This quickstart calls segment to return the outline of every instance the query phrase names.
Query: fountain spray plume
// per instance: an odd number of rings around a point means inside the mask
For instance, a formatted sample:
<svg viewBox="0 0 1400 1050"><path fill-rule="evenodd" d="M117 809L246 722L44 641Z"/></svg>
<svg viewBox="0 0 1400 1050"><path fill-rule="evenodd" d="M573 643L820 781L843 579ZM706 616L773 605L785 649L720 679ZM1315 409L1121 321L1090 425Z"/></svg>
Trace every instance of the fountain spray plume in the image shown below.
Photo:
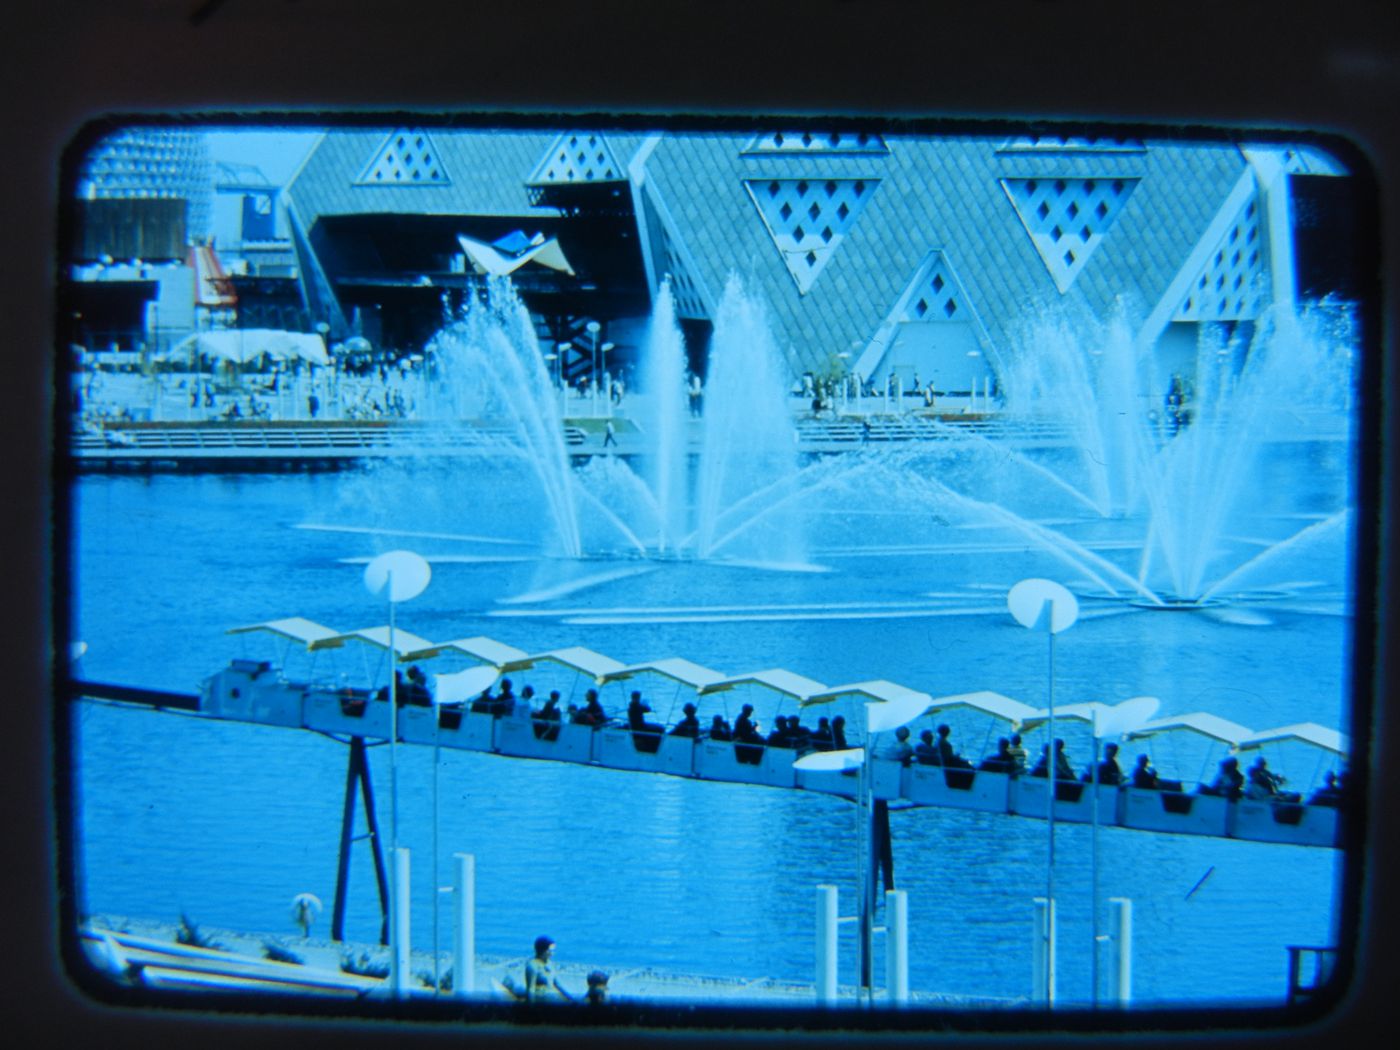
<svg viewBox="0 0 1400 1050"><path fill-rule="evenodd" d="M528 314L508 278L491 278L483 291L464 299L459 318L449 323L432 338L427 349L436 361L445 402L441 421L451 426L473 420L503 425L502 443L527 463L539 486L561 554L577 558L582 552L574 495L574 485L552 384Z"/></svg>
<svg viewBox="0 0 1400 1050"><path fill-rule="evenodd" d="M647 338L642 381L646 399L640 423L650 443L650 453L644 458L644 472L654 498L658 521L656 549L663 553L673 550L686 533L687 475L688 454L686 392L686 355L683 337L678 324L670 277L662 283L656 297Z"/></svg>
<svg viewBox="0 0 1400 1050"><path fill-rule="evenodd" d="M761 490L772 488L797 471L797 449L786 397L786 366L774 340L761 301L746 294L738 275L731 274L717 310L709 355L694 548L701 559L716 556L729 529L720 532L725 511ZM803 561L800 514L775 516L762 532L751 535L752 551L725 550L724 554Z"/></svg>

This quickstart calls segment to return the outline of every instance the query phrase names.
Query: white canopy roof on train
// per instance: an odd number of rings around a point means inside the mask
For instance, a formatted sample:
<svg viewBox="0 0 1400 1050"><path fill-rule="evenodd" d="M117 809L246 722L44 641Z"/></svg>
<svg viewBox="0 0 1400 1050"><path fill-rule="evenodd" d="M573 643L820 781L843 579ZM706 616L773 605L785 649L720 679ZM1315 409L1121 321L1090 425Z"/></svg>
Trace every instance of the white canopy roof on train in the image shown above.
<svg viewBox="0 0 1400 1050"><path fill-rule="evenodd" d="M724 679L723 673L692 662L683 658L672 657L627 666L623 666L599 676L599 683L624 680L645 672L654 672L681 682L699 690Z"/></svg>
<svg viewBox="0 0 1400 1050"><path fill-rule="evenodd" d="M425 659L445 652L458 652L501 668L529 657L525 651L484 636L476 636L468 638L457 639L441 643L429 643L427 648L407 654L405 659Z"/></svg>
<svg viewBox="0 0 1400 1050"><path fill-rule="evenodd" d="M1090 701L1072 704L1057 705L1054 710L1055 721L1092 723L1096 712L1100 719L1110 709L1108 705L1098 701ZM1049 708L1037 710L1022 721L1020 729L1027 732L1038 728L1049 721Z"/></svg>
<svg viewBox="0 0 1400 1050"><path fill-rule="evenodd" d="M398 658L401 662L413 659L426 659L438 654L442 649L428 640L401 629L396 629L394 633L394 647ZM388 649L390 628L386 625L344 633L313 645L310 648L324 648L354 640L360 640L383 649Z"/></svg>
<svg viewBox="0 0 1400 1050"><path fill-rule="evenodd" d="M911 701L916 698L922 698L931 704L934 700L929 694L884 680L871 680L832 687L811 695L804 701L804 705L830 702L847 697L861 697L878 702Z"/></svg>
<svg viewBox="0 0 1400 1050"><path fill-rule="evenodd" d="M1004 720L1017 727L1036 714L1037 710L1028 705L993 691L983 690L969 693L952 695L933 699L926 713L935 714L959 708L966 708L984 713Z"/></svg>
<svg viewBox="0 0 1400 1050"><path fill-rule="evenodd" d="M1146 722L1137 730L1129 734L1130 739L1142 738L1169 731L1190 731L1235 746L1251 735L1252 730L1233 722L1207 712L1196 712L1187 714L1156 719Z"/></svg>
<svg viewBox="0 0 1400 1050"><path fill-rule="evenodd" d="M292 617L232 628L226 633L235 634L264 631L299 642L309 649L337 647L343 643L343 636L336 630L300 617Z"/></svg>
<svg viewBox="0 0 1400 1050"><path fill-rule="evenodd" d="M545 662L557 663L574 670L587 674L600 683L606 679L608 675L624 667L621 662L585 647L575 646L525 656L522 660L514 661L507 669L512 670L526 669Z"/></svg>
<svg viewBox="0 0 1400 1050"><path fill-rule="evenodd" d="M1290 725L1261 731L1251 734L1238 744L1238 750L1246 750L1256 748L1268 743L1295 740L1314 745L1343 756L1349 753L1349 741L1347 737L1336 730L1330 729L1310 722Z"/></svg>
<svg viewBox="0 0 1400 1050"><path fill-rule="evenodd" d="M743 684L759 684L800 701L805 701L811 696L827 689L826 685L817 681L784 669L770 669L726 677L699 688L700 696L729 690Z"/></svg>

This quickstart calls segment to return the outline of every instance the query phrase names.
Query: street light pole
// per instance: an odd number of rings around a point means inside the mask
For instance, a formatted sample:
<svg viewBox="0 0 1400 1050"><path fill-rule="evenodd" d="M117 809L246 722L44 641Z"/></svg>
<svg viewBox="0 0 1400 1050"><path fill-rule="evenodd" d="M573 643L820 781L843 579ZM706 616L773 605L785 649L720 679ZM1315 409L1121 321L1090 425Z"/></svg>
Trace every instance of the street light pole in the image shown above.
<svg viewBox="0 0 1400 1050"><path fill-rule="evenodd" d="M596 321L589 321L585 327L592 339L592 374L593 396L593 417L598 417L598 390L601 380L599 361L599 334L602 326Z"/></svg>

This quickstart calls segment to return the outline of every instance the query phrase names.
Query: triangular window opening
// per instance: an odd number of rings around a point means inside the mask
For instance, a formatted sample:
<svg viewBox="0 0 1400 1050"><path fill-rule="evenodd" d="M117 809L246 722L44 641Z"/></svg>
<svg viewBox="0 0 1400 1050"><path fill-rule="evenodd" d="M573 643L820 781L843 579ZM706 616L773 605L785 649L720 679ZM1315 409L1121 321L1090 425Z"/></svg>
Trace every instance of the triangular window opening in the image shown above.
<svg viewBox="0 0 1400 1050"><path fill-rule="evenodd" d="M451 180L429 135L423 129L398 129L390 134L379 148L356 181L358 185L436 186L450 185Z"/></svg>
<svg viewBox="0 0 1400 1050"><path fill-rule="evenodd" d="M941 253L935 254L916 276L908 291L905 305L899 316L899 321L912 323L929 322L952 323L971 321L971 312L966 308L965 296L949 264Z"/></svg>
<svg viewBox="0 0 1400 1050"><path fill-rule="evenodd" d="M811 154L826 153L888 154L888 147L881 135L869 133L834 133L778 131L757 136L744 148L744 153L806 153Z"/></svg>
<svg viewBox="0 0 1400 1050"><path fill-rule="evenodd" d="M528 179L526 184L534 186L622 181L625 177L622 168L603 136L597 133L574 132L561 134L551 145Z"/></svg>
<svg viewBox="0 0 1400 1050"><path fill-rule="evenodd" d="M879 182L874 179L849 179L839 180L807 179L785 180L745 180L745 186L800 292L805 294L828 263L873 194Z"/></svg>
<svg viewBox="0 0 1400 1050"><path fill-rule="evenodd" d="M1252 195L1242 206L1207 258L1173 317L1173 321L1230 321L1255 319L1259 310L1264 270L1264 255L1260 205L1256 197Z"/></svg>
<svg viewBox="0 0 1400 1050"><path fill-rule="evenodd" d="M1002 185L1060 292L1066 292L1105 236L1140 180L1133 178L1052 178L1002 179Z"/></svg>

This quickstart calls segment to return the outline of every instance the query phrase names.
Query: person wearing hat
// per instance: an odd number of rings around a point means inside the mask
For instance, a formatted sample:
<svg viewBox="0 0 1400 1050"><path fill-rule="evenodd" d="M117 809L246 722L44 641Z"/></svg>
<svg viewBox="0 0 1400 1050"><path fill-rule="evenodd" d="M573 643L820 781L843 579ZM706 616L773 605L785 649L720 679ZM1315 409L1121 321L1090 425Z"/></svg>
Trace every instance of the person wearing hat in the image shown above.
<svg viewBox="0 0 1400 1050"><path fill-rule="evenodd" d="M695 738L699 737L700 725L696 715L697 707L693 702L689 702L684 705L684 718L676 724L671 731L671 735Z"/></svg>
<svg viewBox="0 0 1400 1050"><path fill-rule="evenodd" d="M534 945L535 956L526 963L525 972L525 999L530 1002L549 1001L557 994L565 999L572 1001L574 997L558 984L552 961L552 952L556 945L552 938L543 935L536 938Z"/></svg>

